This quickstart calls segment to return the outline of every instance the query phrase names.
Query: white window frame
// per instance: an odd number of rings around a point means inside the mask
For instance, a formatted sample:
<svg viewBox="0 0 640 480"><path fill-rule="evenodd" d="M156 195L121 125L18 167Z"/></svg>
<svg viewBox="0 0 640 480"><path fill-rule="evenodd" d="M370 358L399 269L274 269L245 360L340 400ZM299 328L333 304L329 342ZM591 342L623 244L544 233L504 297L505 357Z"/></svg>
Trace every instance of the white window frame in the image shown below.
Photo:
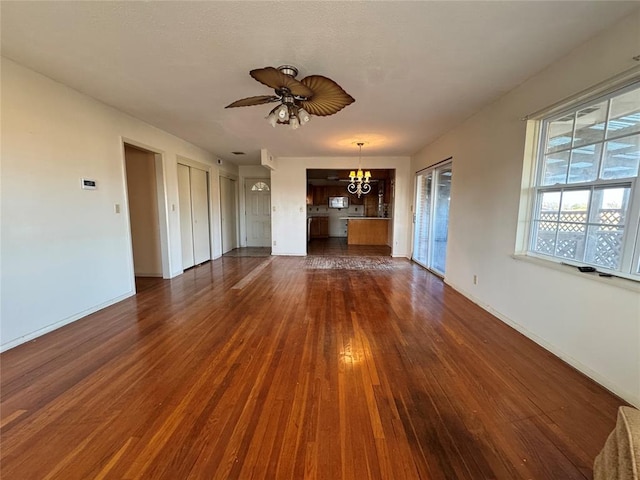
<svg viewBox="0 0 640 480"><path fill-rule="evenodd" d="M615 97L632 90L640 88L640 79L636 78L605 92L595 93L585 100L584 94L580 101L560 109L554 108L552 113L538 117L536 133L537 137L537 148L535 154L533 182L528 211L528 224L526 248L526 255L554 262L580 266L593 266L599 272L640 282L640 183L639 176L604 180L598 177L595 181L576 183L561 183L550 185L542 185L544 168L544 156L546 148L548 123L569 114L574 114L584 108ZM576 260L568 259L535 251L536 234L535 229L536 222L540 219L540 199L542 192L558 192L589 189L593 192L598 187L630 186L630 195L623 233L619 270L614 270ZM593 199L591 194L587 212L585 227L589 227L590 211ZM602 147L598 165L599 173L602 168L604 149ZM616 137L603 138L602 145ZM567 167L567 182L569 177L570 163ZM574 137L576 125L574 121L572 137ZM607 111L607 122L609 118L610 102ZM558 219L555 223L565 223ZM623 139L627 135L618 137Z"/></svg>

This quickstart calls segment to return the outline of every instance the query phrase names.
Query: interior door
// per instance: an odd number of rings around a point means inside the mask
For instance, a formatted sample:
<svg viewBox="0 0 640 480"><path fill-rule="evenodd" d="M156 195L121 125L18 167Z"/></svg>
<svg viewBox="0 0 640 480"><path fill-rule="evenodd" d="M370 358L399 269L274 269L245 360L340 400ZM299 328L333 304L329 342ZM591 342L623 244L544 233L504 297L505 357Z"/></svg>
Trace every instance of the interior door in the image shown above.
<svg viewBox="0 0 640 480"><path fill-rule="evenodd" d="M247 246L252 247L267 247L271 245L271 215L270 192L270 179L246 179L245 184L246 217L247 237Z"/></svg>
<svg viewBox="0 0 640 480"><path fill-rule="evenodd" d="M232 179L220 176L221 215L222 245L222 252L225 253L237 247L237 222L236 181Z"/></svg>
<svg viewBox="0 0 640 480"><path fill-rule="evenodd" d="M179 214L181 239L182 247L182 259L183 269L189 268L195 265L193 245L192 213L191 202L190 168L187 166L178 163Z"/></svg>
<svg viewBox="0 0 640 480"><path fill-rule="evenodd" d="M208 192L208 175L205 171L192 167L190 168L191 190L192 219L193 231L193 241L194 259L196 265L211 259L210 240Z"/></svg>

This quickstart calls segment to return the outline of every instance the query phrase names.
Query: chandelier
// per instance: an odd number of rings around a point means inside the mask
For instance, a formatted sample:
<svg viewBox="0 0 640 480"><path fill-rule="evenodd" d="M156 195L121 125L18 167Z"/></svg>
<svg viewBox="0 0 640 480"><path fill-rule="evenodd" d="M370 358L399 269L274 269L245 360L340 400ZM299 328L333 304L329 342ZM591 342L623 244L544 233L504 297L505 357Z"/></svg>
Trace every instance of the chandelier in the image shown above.
<svg viewBox="0 0 640 480"><path fill-rule="evenodd" d="M360 198L362 194L368 194L371 190L371 186L370 181L371 175L370 171L362 171L361 166L361 151L364 144L363 142L358 142L359 150L359 159L357 172L352 170L349 175L350 179L350 182L347 187L348 193L355 194Z"/></svg>

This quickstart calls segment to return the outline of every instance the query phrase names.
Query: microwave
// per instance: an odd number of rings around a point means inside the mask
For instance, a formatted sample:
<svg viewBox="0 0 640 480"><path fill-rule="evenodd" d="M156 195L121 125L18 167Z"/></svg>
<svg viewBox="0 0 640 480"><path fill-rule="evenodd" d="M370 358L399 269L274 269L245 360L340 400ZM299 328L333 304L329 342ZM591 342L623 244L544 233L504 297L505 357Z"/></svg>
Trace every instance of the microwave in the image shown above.
<svg viewBox="0 0 640 480"><path fill-rule="evenodd" d="M349 198L345 196L332 196L328 198L328 204L329 208L335 208L339 209L344 208L348 208L349 204Z"/></svg>

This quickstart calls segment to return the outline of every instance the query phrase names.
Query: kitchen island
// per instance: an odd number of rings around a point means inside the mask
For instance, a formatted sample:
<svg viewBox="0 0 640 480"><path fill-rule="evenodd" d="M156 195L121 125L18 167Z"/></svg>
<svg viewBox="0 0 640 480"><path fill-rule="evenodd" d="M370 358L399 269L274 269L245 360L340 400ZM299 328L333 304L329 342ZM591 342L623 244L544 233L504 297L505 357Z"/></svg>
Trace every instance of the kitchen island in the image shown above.
<svg viewBox="0 0 640 480"><path fill-rule="evenodd" d="M390 219L382 217L342 217L348 221L347 230L347 241L348 245L388 245L389 223Z"/></svg>

